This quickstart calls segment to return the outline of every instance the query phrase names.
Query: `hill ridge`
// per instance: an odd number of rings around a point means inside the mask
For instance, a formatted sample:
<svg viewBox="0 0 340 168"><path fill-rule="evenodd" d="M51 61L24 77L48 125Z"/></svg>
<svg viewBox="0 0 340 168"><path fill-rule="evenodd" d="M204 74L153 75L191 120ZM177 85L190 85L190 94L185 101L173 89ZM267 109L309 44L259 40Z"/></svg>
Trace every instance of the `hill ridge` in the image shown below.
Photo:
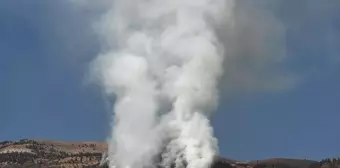
<svg viewBox="0 0 340 168"><path fill-rule="evenodd" d="M8 168L13 167L56 167L70 168L79 167L87 168L92 167L99 167L103 153L107 153L108 146L106 142L90 141L64 141L40 139L23 139L16 141L4 141L0 142L0 168L4 167ZM319 162L320 161L292 158L280 158L278 157L259 160L253 160L245 161L226 158L220 156L216 156L214 163L211 167L216 168L340 168L340 159L325 159Z"/></svg>

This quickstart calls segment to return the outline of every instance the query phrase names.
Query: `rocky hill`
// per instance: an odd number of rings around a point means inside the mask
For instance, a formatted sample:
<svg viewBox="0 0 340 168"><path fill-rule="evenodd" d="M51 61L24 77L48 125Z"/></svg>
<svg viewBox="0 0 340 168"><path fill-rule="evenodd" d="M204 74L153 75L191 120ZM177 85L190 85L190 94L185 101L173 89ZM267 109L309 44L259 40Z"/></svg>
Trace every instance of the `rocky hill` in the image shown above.
<svg viewBox="0 0 340 168"><path fill-rule="evenodd" d="M0 168L96 168L100 167L100 162L102 159L102 154L107 151L107 144L100 142L67 142L44 140L33 140L23 139L18 141L6 141L0 142ZM320 162L316 161L300 159L289 159L277 158L244 162L220 157L216 157L212 168L340 168L340 159L325 159Z"/></svg>
<svg viewBox="0 0 340 168"><path fill-rule="evenodd" d="M43 140L33 140L23 139L19 141L8 141L0 142L0 167L26 167L24 168L33 167L61 167L66 168L81 167L85 168L90 167L98 167L103 153L107 150L107 146L105 143L95 142L66 142Z"/></svg>

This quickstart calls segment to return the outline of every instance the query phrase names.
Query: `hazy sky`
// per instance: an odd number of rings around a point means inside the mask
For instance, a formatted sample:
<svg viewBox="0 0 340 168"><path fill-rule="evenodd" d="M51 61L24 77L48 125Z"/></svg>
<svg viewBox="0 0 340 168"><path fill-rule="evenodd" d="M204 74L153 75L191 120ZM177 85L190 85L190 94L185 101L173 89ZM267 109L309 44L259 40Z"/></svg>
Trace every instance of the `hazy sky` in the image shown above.
<svg viewBox="0 0 340 168"><path fill-rule="evenodd" d="M112 105L107 101L101 91L100 87L89 83L87 79L88 63L100 52L100 46L91 26L100 12L95 9L87 10L86 8L79 10L65 0L56 1L52 0L1 0L0 5L0 140L14 140L22 138L35 138L65 140L89 140L104 141L109 131L109 111ZM299 0L276 0L271 3L273 11L285 27L285 42L287 59L283 67L299 79L297 84L285 89L252 91L243 92L239 91L231 92L223 96L213 121L216 136L219 140L220 151L223 156L238 159L258 159L270 157L293 157L315 159L319 159L330 156L339 156L340 146L340 135L338 131L340 127L340 88L340 0Z"/></svg>

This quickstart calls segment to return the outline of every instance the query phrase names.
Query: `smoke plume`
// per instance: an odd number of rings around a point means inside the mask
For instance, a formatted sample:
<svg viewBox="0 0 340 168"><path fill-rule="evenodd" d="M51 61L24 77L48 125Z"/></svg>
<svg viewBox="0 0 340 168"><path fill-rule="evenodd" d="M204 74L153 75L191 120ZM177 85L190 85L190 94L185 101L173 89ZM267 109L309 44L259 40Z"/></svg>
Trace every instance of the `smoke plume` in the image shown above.
<svg viewBox="0 0 340 168"><path fill-rule="evenodd" d="M112 129L109 142L109 151L108 155L110 167L134 168L162 166L168 168L172 167L205 168L210 165L214 157L218 152L217 141L213 135L213 131L209 119L218 103L220 81L222 77L233 80L233 73L227 70L235 70L241 72L239 68L231 65L235 61L241 61L245 58L252 58L256 60L266 61L267 54L264 45L268 39L263 33L262 27L252 29L246 28L253 25L242 10L257 9L242 1L226 0L115 0L107 3L108 9L96 26L97 30L104 42L103 51L93 63L93 69L99 77L107 94L115 96L115 102ZM276 28L268 27L267 29L275 32ZM254 10L252 15L259 15L258 11Z"/></svg>

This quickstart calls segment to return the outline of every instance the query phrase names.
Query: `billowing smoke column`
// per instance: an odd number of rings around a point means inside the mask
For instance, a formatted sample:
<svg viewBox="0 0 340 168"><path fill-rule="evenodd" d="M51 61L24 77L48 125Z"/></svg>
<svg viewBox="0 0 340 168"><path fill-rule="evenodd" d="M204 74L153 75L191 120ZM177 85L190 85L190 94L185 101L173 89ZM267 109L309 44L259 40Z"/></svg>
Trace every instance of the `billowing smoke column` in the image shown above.
<svg viewBox="0 0 340 168"><path fill-rule="evenodd" d="M106 39L106 49L98 58L94 64L99 69L104 87L108 94L112 94L116 96L111 137L109 143L109 155L110 167L129 168L138 168L162 166L170 168L172 166L194 168L205 168L210 165L214 156L217 152L217 141L213 136L213 131L209 121L210 114L217 105L218 97L218 82L223 73L224 51L223 47L220 43L215 32L216 27L228 20L234 4L232 0L115 0L110 11L104 16L100 26L102 34Z"/></svg>

